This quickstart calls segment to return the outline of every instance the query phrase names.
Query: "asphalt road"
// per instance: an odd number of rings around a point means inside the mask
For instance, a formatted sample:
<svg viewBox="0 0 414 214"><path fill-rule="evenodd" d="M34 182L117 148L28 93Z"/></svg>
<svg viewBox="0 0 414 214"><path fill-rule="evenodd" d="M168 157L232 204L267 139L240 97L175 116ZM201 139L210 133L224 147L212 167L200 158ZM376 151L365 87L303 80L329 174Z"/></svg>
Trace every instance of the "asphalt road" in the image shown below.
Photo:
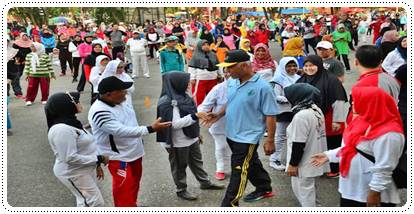
<svg viewBox="0 0 414 214"><path fill-rule="evenodd" d="M47 129L44 111L44 106L40 104L40 91L33 106L26 107L24 102L13 97L9 109L12 118L14 135L7 138L7 202L13 207L67 207L76 206L75 197L55 178L53 171L54 157L47 140ZM212 207L219 206L226 190L199 190L199 184L188 170L188 190L200 196L197 201L188 202L177 198L169 166L167 152L155 142L155 135L153 134L144 138L145 144L145 156L143 160L143 176L139 196L139 206L174 207ZM138 78L135 82L134 107L137 113L138 121L141 125L149 125L156 118L156 102L160 93L161 81L158 65L156 61L149 61L151 79ZM272 186L275 193L275 197L252 203L240 202L240 206L273 207L286 207L299 206L291 189L290 180L284 172L276 171L269 167L268 157L263 154L263 149L259 146L259 155L265 168L269 173L272 179ZM337 189L338 179L317 178L317 193L320 206L326 206L330 207L339 205L339 195ZM201 147L204 163L204 167L214 181L215 164L214 151L214 143L206 128L202 128L202 133L205 142ZM55 92L75 91L77 85L71 83L71 76L59 77L51 83L51 95ZM99 184L107 206L113 206L111 191L111 176L105 167L105 179ZM87 122L87 113L90 106L90 88L88 85L80 98L85 111L77 116L83 123ZM359 75L354 71L350 74L346 74L346 81L344 85L348 92ZM271 52L275 59L280 60L280 48L273 43L271 47ZM146 96L151 100L149 108L145 107L144 101ZM255 190L249 182L245 194ZM27 83L22 79L22 86L25 94ZM228 179L217 183L228 184ZM350 55L350 61L352 65L354 57ZM405 199L406 192L401 193Z"/></svg>

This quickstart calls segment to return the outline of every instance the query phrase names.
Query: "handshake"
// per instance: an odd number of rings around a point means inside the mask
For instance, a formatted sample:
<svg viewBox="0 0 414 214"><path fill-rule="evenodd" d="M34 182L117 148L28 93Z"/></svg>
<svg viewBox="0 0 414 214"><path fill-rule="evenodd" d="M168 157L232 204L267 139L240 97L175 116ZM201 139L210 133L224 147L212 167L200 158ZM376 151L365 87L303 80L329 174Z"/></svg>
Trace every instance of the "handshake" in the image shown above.
<svg viewBox="0 0 414 214"><path fill-rule="evenodd" d="M224 112L213 113L211 112L197 112L196 115L199 119L201 125L205 127L209 127L220 119L224 116Z"/></svg>

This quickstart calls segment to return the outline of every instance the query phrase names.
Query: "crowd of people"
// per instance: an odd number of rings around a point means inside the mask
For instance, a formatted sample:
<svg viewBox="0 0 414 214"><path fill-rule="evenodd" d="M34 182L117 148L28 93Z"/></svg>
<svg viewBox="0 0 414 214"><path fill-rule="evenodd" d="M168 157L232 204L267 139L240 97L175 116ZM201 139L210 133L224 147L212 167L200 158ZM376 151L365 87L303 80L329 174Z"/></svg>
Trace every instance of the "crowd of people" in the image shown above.
<svg viewBox="0 0 414 214"><path fill-rule="evenodd" d="M106 165L112 177L112 192L115 206L137 206L137 198L142 174L144 149L141 137L156 132L156 139L167 152L177 196L186 200L196 200L197 196L187 191L186 170L188 166L203 189L221 190L226 187L212 181L204 169L200 148L200 125L208 127L215 144L216 170L214 179L223 180L230 169L229 183L220 206L238 206L248 180L257 188L243 198L248 203L273 196L271 178L259 159L258 149L264 135L263 152L269 156L270 167L287 172L291 179L292 190L301 206L317 206L315 179L325 174L331 178L339 178L340 206L394 206L401 203L397 189L404 187L403 176L394 176L406 156L406 109L407 43L405 14L370 13L359 16L342 13L329 16L287 17L276 21L238 15L210 23L206 20L179 20L148 22L143 26L136 27L118 23L86 26L64 25L51 29L46 25L16 29L11 25L8 43L7 79L16 97L25 100L27 106L33 105L40 84L41 93L47 119L49 143L56 157L54 175L76 196L77 206L103 206L104 202L96 181L103 178L102 165ZM134 80L140 76L140 69L144 78L150 78L148 60L157 60L162 78L162 88L157 107L157 118L150 126L139 125L133 105ZM49 97L50 82L59 77L67 75L70 69L73 83L77 83L77 92L56 93ZM83 110L79 98L88 81L91 86L91 107L88 113L88 124L82 124L75 116ZM355 66L360 76L349 97L344 88L345 74L351 72L348 56L355 52ZM278 40L282 50L282 59L276 60L271 57L270 43ZM28 81L26 96L21 92L20 79L23 74ZM372 30L372 45L360 45L359 40L365 41ZM286 158L282 157L283 147L287 150Z"/></svg>

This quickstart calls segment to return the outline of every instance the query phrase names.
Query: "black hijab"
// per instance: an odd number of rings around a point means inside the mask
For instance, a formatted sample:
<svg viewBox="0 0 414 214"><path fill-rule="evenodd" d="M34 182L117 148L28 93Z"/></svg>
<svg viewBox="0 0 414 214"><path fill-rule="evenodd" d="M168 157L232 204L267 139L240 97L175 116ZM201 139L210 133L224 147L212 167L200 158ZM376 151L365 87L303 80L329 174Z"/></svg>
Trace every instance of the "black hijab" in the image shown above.
<svg viewBox="0 0 414 214"><path fill-rule="evenodd" d="M405 40L406 36L402 36L404 37L401 37L397 43L397 49L400 54L405 61L407 61L407 48L402 47L401 42L402 44L402 42L404 38Z"/></svg>
<svg viewBox="0 0 414 214"><path fill-rule="evenodd" d="M187 89L190 79L190 74L182 72L170 72L163 75L163 82L161 96L159 99L157 106L157 117L161 117L163 122L168 121L172 121L173 117L173 107L176 106L179 108L181 118L189 114L197 113L197 108L193 99L186 93ZM170 145L173 144L171 136L172 127L157 132L157 142L164 142ZM194 138L198 137L200 132L200 128L198 123L194 123L193 125L183 128L183 131L186 136L190 138Z"/></svg>
<svg viewBox="0 0 414 214"><path fill-rule="evenodd" d="M207 40L210 46L213 42L214 44L214 38L212 34L210 33L212 32L207 32L209 33L205 34L205 31L208 29L205 27L203 27L202 30L200 37L201 40Z"/></svg>
<svg viewBox="0 0 414 214"><path fill-rule="evenodd" d="M291 104L292 106L292 110L293 114L295 114L302 110L310 108L312 108L312 105L317 103L318 101L319 103L320 95L320 91L315 87L307 83L296 83L284 88L284 90L285 96Z"/></svg>
<svg viewBox="0 0 414 214"><path fill-rule="evenodd" d="M106 55L106 54L102 52L98 52L100 53L94 51L94 49L97 45L101 46L102 49L102 45L98 43L96 43L92 45L92 50L91 54L86 57L84 63L86 65L88 65L92 67L95 66L96 61L96 57L100 55Z"/></svg>
<svg viewBox="0 0 414 214"><path fill-rule="evenodd" d="M304 59L304 63L309 62L318 67L318 71L314 75L310 76L305 73L296 83L307 83L312 85L319 89L320 93L320 102L316 103L325 115L332 107L332 104L339 100L347 102L347 96L344 88L341 82L337 78L336 76L327 72L324 67L322 58L316 55L310 55Z"/></svg>
<svg viewBox="0 0 414 214"><path fill-rule="evenodd" d="M77 110L76 105L72 102L79 103L80 93L76 92L70 92L69 94L65 93L56 93L49 98L45 107L45 112L49 131L51 127L56 124L62 123L79 129L83 129L82 123L76 118ZM73 102L72 100L73 97Z"/></svg>
<svg viewBox="0 0 414 214"><path fill-rule="evenodd" d="M188 65L189 67L202 69L206 69L209 71L217 71L219 67L215 66L220 63L219 62L217 58L217 55L211 51L207 52L203 51L202 46L207 43L208 45L208 40L202 40L197 43L197 44L196 48Z"/></svg>

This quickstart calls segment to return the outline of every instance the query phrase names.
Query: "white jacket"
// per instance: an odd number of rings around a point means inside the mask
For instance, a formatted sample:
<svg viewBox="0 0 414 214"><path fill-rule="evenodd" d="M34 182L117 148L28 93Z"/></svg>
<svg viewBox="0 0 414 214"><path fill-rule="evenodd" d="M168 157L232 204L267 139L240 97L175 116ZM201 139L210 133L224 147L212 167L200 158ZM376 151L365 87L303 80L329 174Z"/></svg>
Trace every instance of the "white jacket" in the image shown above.
<svg viewBox="0 0 414 214"><path fill-rule="evenodd" d="M382 68L388 73L393 76L395 76L395 71L401 66L407 63L402 57L398 51L397 49L396 49L392 51L387 55L382 64Z"/></svg>
<svg viewBox="0 0 414 214"><path fill-rule="evenodd" d="M400 199L398 191L392 178L392 172L397 165L404 148L404 136L401 134L393 132L389 132L373 140L360 142L357 147L357 148L365 153L375 157L376 163L373 163L359 153L356 154L351 161L351 165L347 178L340 177L339 182L339 191L343 198L365 203L367 200L369 190L381 192L381 202L400 204ZM336 149L327 151L325 153L328 157L330 162L338 162L341 160L336 155L342 147Z"/></svg>

